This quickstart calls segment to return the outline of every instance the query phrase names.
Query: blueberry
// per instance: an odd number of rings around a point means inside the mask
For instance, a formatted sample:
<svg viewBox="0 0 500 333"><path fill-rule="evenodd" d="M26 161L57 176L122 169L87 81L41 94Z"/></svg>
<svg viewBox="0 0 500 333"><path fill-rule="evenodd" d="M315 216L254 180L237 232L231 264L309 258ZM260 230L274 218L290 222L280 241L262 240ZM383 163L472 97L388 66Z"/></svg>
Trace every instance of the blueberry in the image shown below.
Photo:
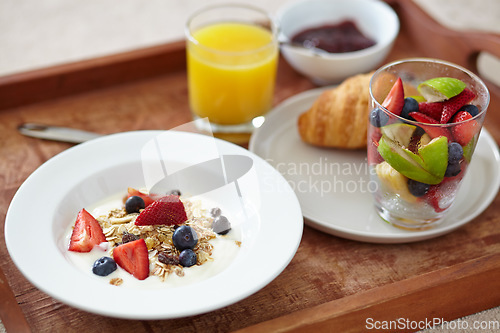
<svg viewBox="0 0 500 333"><path fill-rule="evenodd" d="M409 115L409 113L414 112L418 112L419 110L419 105L417 101L414 98L408 97L404 99L404 105L400 116L406 119L412 119Z"/></svg>
<svg viewBox="0 0 500 333"><path fill-rule="evenodd" d="M463 106L458 110L461 111L465 111L469 113L473 117L479 114L479 110L476 105L468 104Z"/></svg>
<svg viewBox="0 0 500 333"><path fill-rule="evenodd" d="M106 276L110 274L116 270L117 269L117 265L115 261L112 258L108 257L101 257L101 258L95 261L92 269L93 273L99 276Z"/></svg>
<svg viewBox="0 0 500 333"><path fill-rule="evenodd" d="M216 207L214 208L212 208L210 212L211 216L214 217L220 216L221 214L222 213L220 208Z"/></svg>
<svg viewBox="0 0 500 333"><path fill-rule="evenodd" d="M223 235L227 234L231 229L231 226L228 220L225 216L221 215L215 218L212 224L212 230L218 234Z"/></svg>
<svg viewBox="0 0 500 333"><path fill-rule="evenodd" d="M141 197L137 196L131 196L126 200L125 205L125 209L127 213L128 214L135 213L139 213L140 209L144 209L145 207L145 203L143 199Z"/></svg>
<svg viewBox="0 0 500 333"><path fill-rule="evenodd" d="M448 161L450 164L454 164L459 162L462 159L463 155L463 149L461 145L456 142L452 142L448 144Z"/></svg>
<svg viewBox="0 0 500 333"><path fill-rule="evenodd" d="M184 267L190 267L196 264L197 263L197 259L196 254L192 249L186 249L182 251L179 256L179 263Z"/></svg>
<svg viewBox="0 0 500 333"><path fill-rule="evenodd" d="M431 185L410 179L408 181L408 188L411 194L417 197L421 197L427 193Z"/></svg>
<svg viewBox="0 0 500 333"><path fill-rule="evenodd" d="M378 108L374 108L370 113L370 123L375 127L381 127L387 124L389 117L384 111Z"/></svg>
<svg viewBox="0 0 500 333"><path fill-rule="evenodd" d="M449 163L445 172L445 177L453 177L458 175L461 171L461 167L459 162L455 162L457 163Z"/></svg>
<svg viewBox="0 0 500 333"><path fill-rule="evenodd" d="M182 225L175 230L173 234L172 239L174 246L180 251L187 249L193 249L197 243L198 237L195 230L190 227L186 225Z"/></svg>
<svg viewBox="0 0 500 333"><path fill-rule="evenodd" d="M181 191L177 189L174 189L170 191L166 194L169 195L174 195L181 196Z"/></svg>

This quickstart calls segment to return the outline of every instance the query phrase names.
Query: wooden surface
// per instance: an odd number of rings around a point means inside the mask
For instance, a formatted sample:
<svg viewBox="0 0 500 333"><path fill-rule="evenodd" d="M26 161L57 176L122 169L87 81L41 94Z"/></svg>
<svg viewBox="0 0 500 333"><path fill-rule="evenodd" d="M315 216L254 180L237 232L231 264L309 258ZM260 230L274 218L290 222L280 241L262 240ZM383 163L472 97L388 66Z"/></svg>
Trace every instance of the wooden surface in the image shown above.
<svg viewBox="0 0 500 333"><path fill-rule="evenodd" d="M416 320L437 318L452 319L500 305L500 228L500 196L497 196L491 206L470 223L454 232L438 238L417 243L397 245L380 245L356 242L331 236L307 227L296 255L282 274L261 290L236 304L209 313L182 319L158 321L129 321L103 317L78 310L58 302L35 288L19 272L8 255L4 242L0 243L0 265L32 331L69 332L164 332L223 332L241 329L252 332L273 331L364 331L367 317L377 320L395 320L401 317ZM0 235L3 239L5 215L11 199L19 186L41 163L72 145L23 137L15 130L21 122L34 122L75 127L104 134L138 129L169 129L190 120L187 99L187 90L183 42L9 77L0 78ZM414 24L425 24L431 28L436 23L421 15L405 1L400 5L392 1L402 19L402 29L393 51L387 61L412 56L431 56L454 61L473 69L468 57L461 60L455 55L467 46L457 42L457 48L422 48L414 34ZM297 74L281 59L274 103L315 86ZM492 99L485 124L496 140L500 143L500 90L489 83ZM0 310L0 316L10 331L15 332L11 319ZM404 19L410 9L413 13L411 24L405 24Z"/></svg>

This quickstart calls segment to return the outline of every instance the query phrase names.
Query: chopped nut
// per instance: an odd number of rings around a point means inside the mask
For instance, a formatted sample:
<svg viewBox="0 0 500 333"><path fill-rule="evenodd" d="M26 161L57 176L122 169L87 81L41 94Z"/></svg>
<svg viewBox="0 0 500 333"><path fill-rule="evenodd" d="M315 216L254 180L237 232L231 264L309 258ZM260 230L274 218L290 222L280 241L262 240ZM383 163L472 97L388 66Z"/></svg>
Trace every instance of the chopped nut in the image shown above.
<svg viewBox="0 0 500 333"><path fill-rule="evenodd" d="M111 279L109 283L112 285L119 286L122 284L123 284L123 279L119 278L114 278L112 279Z"/></svg>
<svg viewBox="0 0 500 333"><path fill-rule="evenodd" d="M152 249L160 243L157 239L151 237L147 237L145 240L146 245L148 249L148 250Z"/></svg>

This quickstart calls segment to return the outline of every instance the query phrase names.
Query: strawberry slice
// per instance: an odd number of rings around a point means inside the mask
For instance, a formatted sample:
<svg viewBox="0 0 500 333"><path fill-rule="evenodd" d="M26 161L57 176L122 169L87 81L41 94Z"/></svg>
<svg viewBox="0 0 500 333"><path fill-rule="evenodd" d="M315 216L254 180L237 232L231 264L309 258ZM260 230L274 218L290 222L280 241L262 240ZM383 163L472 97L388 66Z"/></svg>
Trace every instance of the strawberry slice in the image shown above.
<svg viewBox="0 0 500 333"><path fill-rule="evenodd" d="M187 217L184 205L177 195L167 195L152 203L143 210L135 220L135 225L176 225L181 224L187 220Z"/></svg>
<svg viewBox="0 0 500 333"><path fill-rule="evenodd" d="M441 116L443 109L443 104L438 102L428 103L430 102L420 102L419 105L419 109L418 111L432 118L437 121L441 121Z"/></svg>
<svg viewBox="0 0 500 333"><path fill-rule="evenodd" d="M150 204L154 202L154 200L148 195L139 191L139 190L129 187L127 192L127 198L128 198L132 196L137 196L141 197L144 201L146 207L150 205Z"/></svg>
<svg viewBox="0 0 500 333"><path fill-rule="evenodd" d="M382 106L388 110L392 113L399 116L400 115L404 105L404 90L402 81L399 77L396 81L388 94L382 104Z"/></svg>
<svg viewBox="0 0 500 333"><path fill-rule="evenodd" d="M450 132L446 128L438 126L430 126L420 125L427 133L432 139L437 137L444 136L448 138L448 141L452 141L452 137ZM413 112L409 114L412 118L421 123L433 124L434 125L439 125L438 121L422 113L418 112Z"/></svg>
<svg viewBox="0 0 500 333"><path fill-rule="evenodd" d="M424 199L433 207L436 212L442 212L451 206L452 202L449 198L449 193L455 192L465 174L466 167L465 163L461 163L461 171L458 175L451 177L445 177L443 181L439 184L435 185L431 185L428 191L425 195Z"/></svg>
<svg viewBox="0 0 500 333"><path fill-rule="evenodd" d="M107 241L101 227L96 219L89 213L83 208L78 214L73 231L71 237L68 251L81 252L90 252L95 246Z"/></svg>
<svg viewBox="0 0 500 333"><path fill-rule="evenodd" d="M146 279L149 275L149 265L148 250L144 239L139 239L137 240L120 245L113 250L113 258L117 264L119 266L135 277L140 280Z"/></svg>
<svg viewBox="0 0 500 333"><path fill-rule="evenodd" d="M456 123L463 122L452 127L451 130L454 139L463 146L466 146L478 131L480 128L479 123L475 120L472 119L472 115L466 111L459 111L452 119L452 123Z"/></svg>
<svg viewBox="0 0 500 333"><path fill-rule="evenodd" d="M367 159L369 164L374 164L372 165L378 164L384 161L384 159L383 159L378 151L379 141L382 136L382 134L380 128L375 128L372 133L370 140L369 138L369 143L367 146Z"/></svg>
<svg viewBox="0 0 500 333"><path fill-rule="evenodd" d="M375 165L380 163L384 161L384 159L383 159L378 151L378 142L376 141L371 141L367 148L367 159L369 164L371 165Z"/></svg>
<svg viewBox="0 0 500 333"><path fill-rule="evenodd" d="M440 123L444 124L449 122L449 121L461 107L467 104L471 101L476 97L475 93L470 90L465 88L461 93L443 102L442 101L443 106L443 110L441 116Z"/></svg>
<svg viewBox="0 0 500 333"><path fill-rule="evenodd" d="M426 194L426 199L429 204L434 208L435 212L439 213L444 211L450 206L442 207L442 205L440 193L440 189L439 185L431 185L427 193Z"/></svg>

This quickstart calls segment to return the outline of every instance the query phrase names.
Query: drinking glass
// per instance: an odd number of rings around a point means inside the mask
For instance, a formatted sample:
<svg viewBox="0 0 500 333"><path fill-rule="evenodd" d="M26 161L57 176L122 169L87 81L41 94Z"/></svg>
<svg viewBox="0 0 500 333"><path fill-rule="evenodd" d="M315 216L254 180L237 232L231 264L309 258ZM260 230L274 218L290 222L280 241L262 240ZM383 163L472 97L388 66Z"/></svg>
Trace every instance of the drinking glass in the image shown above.
<svg viewBox="0 0 500 333"><path fill-rule="evenodd" d="M442 60L422 58L414 58L392 62L377 70L371 79L370 87L371 110L368 131L368 159L371 179L377 182L377 189L373 193L376 210L382 219L397 227L414 230L420 230L435 227L445 217L453 203L472 158L488 107L490 97L486 85L472 72L457 65ZM382 106L389 92L398 78L402 79L405 97L411 97L425 104L417 88L419 84L429 79L447 76L461 80L475 96L468 104L476 105L478 113L470 117L460 118L452 117L450 122L442 124L436 120L429 124L428 118L424 123L421 116L425 107L419 103L420 117L402 114L397 116Z"/></svg>
<svg viewBox="0 0 500 333"><path fill-rule="evenodd" d="M195 119L200 118L208 118L213 133L250 133L264 121L263 116L272 108L278 58L277 28L271 17L263 10L247 5L229 4L211 6L200 10L191 16L186 24L188 87L190 108Z"/></svg>

